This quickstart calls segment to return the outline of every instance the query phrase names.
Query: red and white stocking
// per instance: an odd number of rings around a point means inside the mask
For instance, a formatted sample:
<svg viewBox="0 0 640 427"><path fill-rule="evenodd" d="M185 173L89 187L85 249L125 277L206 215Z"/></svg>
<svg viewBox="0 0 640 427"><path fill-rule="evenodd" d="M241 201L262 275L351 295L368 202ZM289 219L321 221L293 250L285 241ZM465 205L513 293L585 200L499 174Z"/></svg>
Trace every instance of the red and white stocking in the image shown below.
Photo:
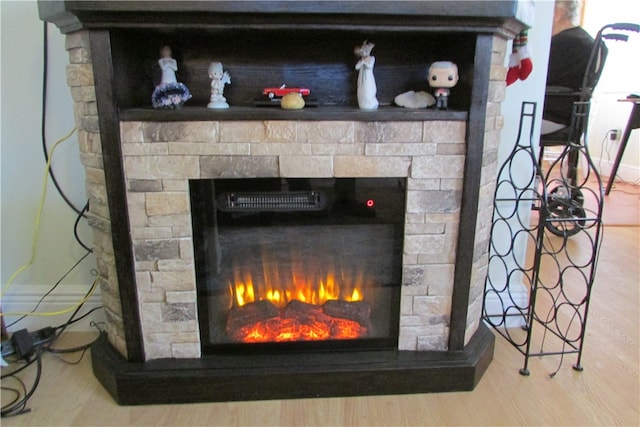
<svg viewBox="0 0 640 427"><path fill-rule="evenodd" d="M518 50L518 56L520 64L520 72L519 79L524 80L530 75L533 69L533 65L531 57L528 46L528 34L526 29L519 34L520 41L520 46Z"/></svg>
<svg viewBox="0 0 640 427"><path fill-rule="evenodd" d="M509 86L516 82L519 78L520 74L520 65L518 56L517 51L512 52L510 56L506 78L506 82L507 86ZM515 40L514 43L515 45Z"/></svg>
<svg viewBox="0 0 640 427"><path fill-rule="evenodd" d="M524 30L514 39L513 44L512 52L510 57L506 79L507 87L519 80L526 80L533 70L533 65L530 53L527 45L528 43L528 39L527 30Z"/></svg>

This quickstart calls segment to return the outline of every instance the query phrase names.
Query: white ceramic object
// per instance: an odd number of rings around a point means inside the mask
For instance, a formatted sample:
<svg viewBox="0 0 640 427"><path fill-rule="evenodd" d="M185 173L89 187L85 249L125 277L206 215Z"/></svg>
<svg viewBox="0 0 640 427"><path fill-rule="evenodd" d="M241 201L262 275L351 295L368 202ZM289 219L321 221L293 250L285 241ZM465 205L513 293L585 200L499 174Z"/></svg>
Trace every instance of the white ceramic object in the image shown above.
<svg viewBox="0 0 640 427"><path fill-rule="evenodd" d="M377 93L377 88L373 71L376 58L370 55L371 51L375 45L366 41L362 45L355 48L354 53L361 58L354 67L359 71L357 85L357 96L359 108L365 110L374 110L378 108L379 103L376 97Z"/></svg>
<svg viewBox="0 0 640 427"><path fill-rule="evenodd" d="M219 62L211 62L208 73L211 80L211 94L210 101L207 107L213 109L224 109L229 108L229 104L226 102L226 98L223 96L224 86L231 83L230 75L225 71L223 71L223 65Z"/></svg>

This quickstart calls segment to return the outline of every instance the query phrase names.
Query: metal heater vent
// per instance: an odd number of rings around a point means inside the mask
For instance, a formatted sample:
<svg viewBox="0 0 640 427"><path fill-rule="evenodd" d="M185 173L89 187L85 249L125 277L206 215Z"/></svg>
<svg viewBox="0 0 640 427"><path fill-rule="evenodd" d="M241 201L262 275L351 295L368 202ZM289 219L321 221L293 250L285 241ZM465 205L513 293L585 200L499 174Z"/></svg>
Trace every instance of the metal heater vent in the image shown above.
<svg viewBox="0 0 640 427"><path fill-rule="evenodd" d="M319 211L324 209L327 203L327 199L324 193L316 191L279 191L277 192L229 192L220 194L217 200L217 205L220 210L231 212L266 212L309 211Z"/></svg>

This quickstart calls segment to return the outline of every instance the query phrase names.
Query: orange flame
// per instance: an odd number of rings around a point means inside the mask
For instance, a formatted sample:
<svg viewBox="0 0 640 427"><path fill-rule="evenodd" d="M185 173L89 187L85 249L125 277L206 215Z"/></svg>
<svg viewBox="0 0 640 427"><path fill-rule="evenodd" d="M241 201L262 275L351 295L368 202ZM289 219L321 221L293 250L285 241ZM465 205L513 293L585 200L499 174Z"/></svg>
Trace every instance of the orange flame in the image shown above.
<svg viewBox="0 0 640 427"><path fill-rule="evenodd" d="M324 273L316 273L312 267L306 274L301 267L293 267L284 275L278 265L268 263L263 263L262 277L254 277L248 270L236 269L234 280L229 283L229 291L233 299L232 304L240 307L246 304L263 300L269 300L276 306L281 308L291 301L296 300L310 304L321 305L330 300L342 300L351 302L363 300L362 283L362 274L352 275L352 279L348 280L349 274L340 274L345 280L338 284L333 268Z"/></svg>
<svg viewBox="0 0 640 427"><path fill-rule="evenodd" d="M265 249L261 258L261 268L234 266L234 278L229 282L230 310L250 309L229 321L234 325L228 325L228 332L235 340L246 343L331 340L336 339L355 339L368 335L368 318L359 319L362 323L348 318L336 317L326 314L322 306L329 301L338 300L354 303L364 300L364 272L355 268L336 269L334 264L324 265L311 263L306 259L296 259L295 253L285 262L275 260ZM249 319L256 318L244 323L244 314ZM264 300L260 305L250 305ZM240 324L235 323L239 318Z"/></svg>

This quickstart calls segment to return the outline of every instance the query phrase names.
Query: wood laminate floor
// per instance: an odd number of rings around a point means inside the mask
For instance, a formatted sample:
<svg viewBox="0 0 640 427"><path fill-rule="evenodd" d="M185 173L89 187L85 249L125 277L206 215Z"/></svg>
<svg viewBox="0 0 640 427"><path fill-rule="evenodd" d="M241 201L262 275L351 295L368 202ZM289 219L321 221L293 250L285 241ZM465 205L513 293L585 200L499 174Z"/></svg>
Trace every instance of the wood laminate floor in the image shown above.
<svg viewBox="0 0 640 427"><path fill-rule="evenodd" d="M576 356L565 357L556 376L550 379L549 373L556 371L562 361L556 356L532 359L529 364L531 375L523 378L518 372L523 363L523 357L500 337L496 338L495 358L475 390L471 392L346 398L336 398L125 407L118 406L92 375L90 362L87 356L76 366L65 365L50 354L45 355L41 383L29 403L30 413L2 420L2 426L272 426L337 426L516 425L639 425L640 386L639 373L639 294L640 280L639 257L640 227L606 227L592 300L583 359L584 372L576 372L571 368ZM68 333L60 345L76 345L93 337L87 333ZM3 391L2 404L12 397Z"/></svg>

